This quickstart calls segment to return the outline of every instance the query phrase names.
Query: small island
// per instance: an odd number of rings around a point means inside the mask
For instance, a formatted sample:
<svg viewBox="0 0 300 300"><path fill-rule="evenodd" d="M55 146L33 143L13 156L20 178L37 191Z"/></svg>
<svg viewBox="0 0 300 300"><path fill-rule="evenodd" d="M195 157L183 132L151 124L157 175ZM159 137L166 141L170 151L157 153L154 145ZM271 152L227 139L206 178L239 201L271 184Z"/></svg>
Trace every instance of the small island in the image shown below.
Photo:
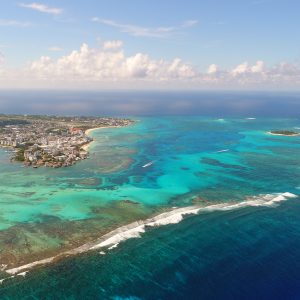
<svg viewBox="0 0 300 300"><path fill-rule="evenodd" d="M298 133L293 131L287 130L274 130L267 133L274 135L289 136L297 136L300 134Z"/></svg>
<svg viewBox="0 0 300 300"><path fill-rule="evenodd" d="M12 153L11 161L17 161L22 162L27 166L31 166L35 168L42 166L55 168L71 166L75 163L88 157L87 145L94 140L88 135L91 129L114 127L121 127L133 124L133 120L122 118L94 117L76 117L42 116L18 115L0 115L0 147L7 147Z"/></svg>

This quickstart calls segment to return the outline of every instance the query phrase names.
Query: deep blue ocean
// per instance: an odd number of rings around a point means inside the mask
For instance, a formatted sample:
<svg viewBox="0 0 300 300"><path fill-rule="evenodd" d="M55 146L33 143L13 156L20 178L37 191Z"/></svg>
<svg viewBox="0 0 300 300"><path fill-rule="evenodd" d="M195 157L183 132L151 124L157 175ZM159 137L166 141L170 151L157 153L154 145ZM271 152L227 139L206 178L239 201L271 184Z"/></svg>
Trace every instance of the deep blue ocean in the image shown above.
<svg viewBox="0 0 300 300"><path fill-rule="evenodd" d="M97 161L99 155L108 147L113 147L115 155L124 158L125 149L136 149L129 155L133 162L124 170L108 174L102 174L99 166L89 161L84 162L86 171L102 178L106 185L98 188L89 187L90 196L94 191L108 203L117 197L132 200L142 205L143 210L148 211L158 208L183 207L196 204L207 206L216 204L223 205L221 209L201 210L198 215L187 216L179 223L148 229L138 238L128 239L102 255L96 250L59 260L49 265L36 268L26 274L4 281L0 287L0 299L113 299L117 300L162 299L300 299L300 136L291 137L270 135L268 131L282 129L300 132L300 122L297 96L286 96L294 109L281 109L284 116L280 116L279 97L273 107L265 105L262 110L263 103L272 103L272 94L254 104L248 94L242 98L243 104L235 105L223 113L220 109L208 116L210 107L201 115L199 106L197 112L184 113L184 97L182 104L183 114L175 116L149 116L134 117L138 122L134 127L94 132L96 142L91 151ZM66 172L79 173L79 164L70 171L63 171L64 180L72 176ZM237 208L226 209L228 203L237 204ZM140 166L152 161L152 166L145 168ZM222 100L218 98L210 108L214 107ZM283 197L285 192L293 197ZM107 141L104 150L103 138ZM107 186L114 188L107 192ZM81 172L79 176L87 176Z"/></svg>
<svg viewBox="0 0 300 300"><path fill-rule="evenodd" d="M300 256L299 252L300 242L299 220L300 208L299 199L282 204L279 208L249 208L233 212L221 212L190 217L178 224L152 230L143 235L141 239L128 240L105 256L101 256L96 252L65 260L51 266L28 273L25 278L14 279L0 290L1 299L300 299Z"/></svg>

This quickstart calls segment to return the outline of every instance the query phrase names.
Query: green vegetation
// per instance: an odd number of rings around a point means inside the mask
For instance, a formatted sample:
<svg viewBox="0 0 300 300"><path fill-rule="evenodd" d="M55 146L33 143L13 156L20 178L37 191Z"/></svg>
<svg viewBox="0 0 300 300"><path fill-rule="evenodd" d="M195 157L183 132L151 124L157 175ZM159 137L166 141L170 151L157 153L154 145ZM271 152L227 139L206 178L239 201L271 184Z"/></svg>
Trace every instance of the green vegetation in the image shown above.
<svg viewBox="0 0 300 300"><path fill-rule="evenodd" d="M274 130L276 131L272 131L269 133L281 135L291 136L298 135L298 133L293 131L285 130Z"/></svg>
<svg viewBox="0 0 300 300"><path fill-rule="evenodd" d="M18 161L23 162L25 161L24 154L25 149L22 147L23 148L19 148L16 153L15 156L15 160Z"/></svg>

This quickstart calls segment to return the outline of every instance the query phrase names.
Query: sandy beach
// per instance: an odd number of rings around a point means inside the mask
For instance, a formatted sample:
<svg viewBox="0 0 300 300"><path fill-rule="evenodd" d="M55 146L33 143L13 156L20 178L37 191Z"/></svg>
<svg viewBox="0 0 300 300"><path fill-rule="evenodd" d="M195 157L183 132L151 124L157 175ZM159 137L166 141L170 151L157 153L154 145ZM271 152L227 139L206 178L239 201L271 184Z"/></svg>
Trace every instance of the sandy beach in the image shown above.
<svg viewBox="0 0 300 300"><path fill-rule="evenodd" d="M87 129L85 132L85 133L88 137L93 131L100 129L111 128L119 128L122 126L102 126L104 127L99 127ZM90 146L93 142L93 141L89 143L82 146L81 149L82 149L87 152L88 152Z"/></svg>
<svg viewBox="0 0 300 300"><path fill-rule="evenodd" d="M85 132L86 135L88 135L92 132L99 129L112 128L119 128L122 126L102 126L104 127L99 127L87 129Z"/></svg>

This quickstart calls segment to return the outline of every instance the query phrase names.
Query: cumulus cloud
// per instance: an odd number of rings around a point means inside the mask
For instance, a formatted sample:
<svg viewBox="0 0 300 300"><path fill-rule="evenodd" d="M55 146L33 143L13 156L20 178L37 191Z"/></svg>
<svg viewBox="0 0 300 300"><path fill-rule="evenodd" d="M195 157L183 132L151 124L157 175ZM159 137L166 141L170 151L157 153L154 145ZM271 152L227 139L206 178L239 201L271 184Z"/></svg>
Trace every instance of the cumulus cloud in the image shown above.
<svg viewBox="0 0 300 300"><path fill-rule="evenodd" d="M63 80L67 79L72 80L76 79L96 81L103 80L113 80L113 81L134 79L153 80L183 79L195 77L196 73L192 67L184 63L179 58L169 62L164 60L156 60L151 58L146 54L138 53L134 55L126 57L124 53L121 49L116 49L117 45L119 47L120 43L116 41L109 41L104 43L102 49L98 49L90 48L87 44L83 44L80 49L58 59L54 60L47 56L43 56L38 60L31 63L27 70L41 78L55 78L59 80Z"/></svg>
<svg viewBox="0 0 300 300"><path fill-rule="evenodd" d="M231 72L233 76L238 76L244 74L248 74L258 73L262 74L264 71L265 65L263 61L260 60L255 63L255 64L251 66L248 62L245 62L236 66Z"/></svg>
<svg viewBox="0 0 300 300"><path fill-rule="evenodd" d="M107 41L103 43L103 49L106 50L115 50L119 49L123 46L123 42L119 40L110 40L112 41Z"/></svg>
<svg viewBox="0 0 300 300"><path fill-rule="evenodd" d="M23 68L15 70L5 68L0 62L0 86L5 87L13 86L32 87L51 87L56 88L60 87L87 88L91 87L122 88L194 88L234 89L251 88L300 88L300 68L299 64L284 62L268 67L261 59L254 63L244 62L228 69L224 69L213 63L208 66L207 70L202 72L195 67L179 58L169 59L155 59L145 53L136 53L132 55L127 55L122 48L122 42L118 40L106 41L97 49L84 44L78 49L56 59L49 56L43 56L36 60L29 63Z"/></svg>
<svg viewBox="0 0 300 300"><path fill-rule="evenodd" d="M62 13L63 11L64 10L60 8L50 7L44 4L33 2L35 3L24 4L26 3L21 3L20 6L26 8L32 9L40 12L49 14L58 15Z"/></svg>
<svg viewBox="0 0 300 300"><path fill-rule="evenodd" d="M204 75L200 73L198 82L202 82L206 86L220 88L226 88L241 89L245 88L250 89L300 89L300 65L295 63L282 63L268 68L262 60L259 60L253 64L246 62L241 63L230 69L225 70L221 70L217 65L213 64L209 66L207 71Z"/></svg>
<svg viewBox="0 0 300 300"><path fill-rule="evenodd" d="M233 69L231 73L232 73L233 76L238 76L236 75L242 74L250 71L249 70L248 62L243 62L245 63L240 64Z"/></svg>
<svg viewBox="0 0 300 300"><path fill-rule="evenodd" d="M263 61L257 61L256 64L251 67L251 72L254 73L262 73L264 70L264 65L265 65Z"/></svg>
<svg viewBox="0 0 300 300"><path fill-rule="evenodd" d="M91 21L95 22L109 26L117 29L124 33L127 33L133 36L140 37L151 37L160 38L165 37L173 33L179 32L181 30L185 28L193 27L193 26L197 25L198 21L196 20L188 20L182 23L181 25L177 26L171 26L165 27L167 26L155 27L145 27L129 24L125 24L119 23L113 20L107 19L102 19L97 17L93 17Z"/></svg>
<svg viewBox="0 0 300 300"><path fill-rule="evenodd" d="M218 69L218 66L215 64L211 64L208 68L207 73L209 74L213 74L217 73Z"/></svg>

